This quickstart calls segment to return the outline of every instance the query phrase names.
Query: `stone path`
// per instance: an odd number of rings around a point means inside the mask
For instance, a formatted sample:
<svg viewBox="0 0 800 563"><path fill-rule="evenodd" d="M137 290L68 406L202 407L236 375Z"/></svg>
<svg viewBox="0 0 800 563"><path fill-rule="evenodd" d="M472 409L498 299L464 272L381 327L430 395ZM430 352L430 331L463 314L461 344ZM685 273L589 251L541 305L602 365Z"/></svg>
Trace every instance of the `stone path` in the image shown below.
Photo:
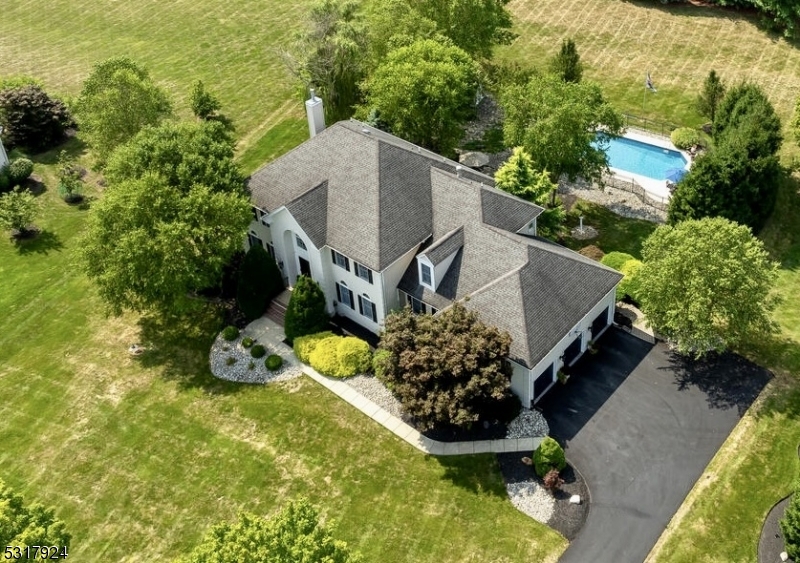
<svg viewBox="0 0 800 563"><path fill-rule="evenodd" d="M537 448L543 438L538 437L458 442L441 442L425 437L415 429L356 391L342 380L321 375L309 366L303 364L303 372L315 381L403 440L425 453L433 455L460 455L484 453L531 452ZM285 337L281 326L266 317L262 317L250 323L242 332L273 350L280 350L283 357L290 357L293 362L299 362L294 356L291 348L283 342Z"/></svg>

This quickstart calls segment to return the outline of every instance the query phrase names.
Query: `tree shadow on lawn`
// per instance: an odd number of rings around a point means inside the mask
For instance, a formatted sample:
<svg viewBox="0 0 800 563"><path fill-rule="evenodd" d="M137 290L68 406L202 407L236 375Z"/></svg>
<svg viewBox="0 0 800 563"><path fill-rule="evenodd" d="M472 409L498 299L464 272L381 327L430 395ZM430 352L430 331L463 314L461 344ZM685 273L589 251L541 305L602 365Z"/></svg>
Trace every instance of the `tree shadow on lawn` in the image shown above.
<svg viewBox="0 0 800 563"><path fill-rule="evenodd" d="M680 392L695 386L705 394L708 405L713 408L725 410L736 408L740 417L744 414L772 377L772 373L739 355L729 352L720 354L711 353L700 359L696 359L669 351L667 359L669 366L659 369L668 369L674 373L675 382Z"/></svg>
<svg viewBox="0 0 800 563"><path fill-rule="evenodd" d="M56 251L60 252L64 246L59 236L54 232L44 229L39 232L35 237L27 238L12 238L18 254L23 255L35 254L48 255L50 251Z"/></svg>
<svg viewBox="0 0 800 563"><path fill-rule="evenodd" d="M180 388L185 389L199 388L210 394L230 394L240 391L244 384L221 380L211 374L209 364L209 352L212 344L222 326L220 310L212 304L205 304L198 310L187 315L149 314L142 316L138 322L141 340L139 344L147 350L136 358L144 368L159 367L163 368L163 377L168 380L177 382Z"/></svg>
<svg viewBox="0 0 800 563"><path fill-rule="evenodd" d="M508 496L499 465L494 454L478 454L474 455L440 456L425 456L426 463L436 462L443 468L444 472L441 478L449 481L459 487L476 494L488 494L504 498ZM530 455L530 453L520 453L520 455Z"/></svg>

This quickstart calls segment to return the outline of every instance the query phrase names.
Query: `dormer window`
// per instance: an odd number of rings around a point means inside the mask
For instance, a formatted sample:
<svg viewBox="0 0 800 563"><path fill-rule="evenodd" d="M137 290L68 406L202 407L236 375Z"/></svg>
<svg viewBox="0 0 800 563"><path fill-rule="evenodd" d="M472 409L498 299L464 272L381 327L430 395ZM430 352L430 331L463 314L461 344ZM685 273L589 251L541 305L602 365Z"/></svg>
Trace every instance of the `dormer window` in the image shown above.
<svg viewBox="0 0 800 563"><path fill-rule="evenodd" d="M423 285L429 286L433 285L431 268L426 264L422 263L420 264L421 276L421 281Z"/></svg>

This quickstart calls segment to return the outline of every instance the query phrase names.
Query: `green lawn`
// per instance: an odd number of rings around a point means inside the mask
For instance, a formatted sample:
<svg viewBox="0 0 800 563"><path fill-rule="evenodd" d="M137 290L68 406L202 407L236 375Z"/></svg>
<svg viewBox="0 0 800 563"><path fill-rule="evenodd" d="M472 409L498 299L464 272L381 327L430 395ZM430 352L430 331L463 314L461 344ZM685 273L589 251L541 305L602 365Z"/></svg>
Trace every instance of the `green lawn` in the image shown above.
<svg viewBox="0 0 800 563"><path fill-rule="evenodd" d="M548 58L557 53L562 39L573 37L585 66L585 76L599 82L614 104L622 111L683 125L696 126L705 121L694 110L694 101L708 72L714 68L728 84L750 79L762 86L784 122L789 122L800 87L800 50L786 40L772 36L758 27L755 21L735 12L689 5L672 4L666 5L644 0L513 0L508 6L516 18L519 37L512 45L497 50L500 58L543 69ZM648 93L643 111L644 80L646 71L650 72L658 94ZM794 153L797 149L787 144L785 150Z"/></svg>
<svg viewBox="0 0 800 563"><path fill-rule="evenodd" d="M26 74L42 79L48 89L68 95L76 95L94 63L112 56L128 56L147 67L157 83L168 90L180 115L190 115L188 97L193 80L201 79L223 104L222 111L234 121L240 140L239 152L247 152L275 127L287 128L286 121L294 126L304 115L297 84L279 62L276 51L301 24L310 0L288 2L249 0L214 2L207 0L161 2L156 0L121 2L110 0L3 0L0 21L0 76ZM269 141L282 144L271 149L261 146L260 154L274 156L297 144L302 137L273 134ZM248 172L263 163L250 160L246 168Z"/></svg>
<svg viewBox="0 0 800 563"><path fill-rule="evenodd" d="M598 238L587 240L579 240L568 237L564 242L566 246L577 251L588 245L595 245L606 253L613 251L625 252L641 260L641 243L656 229L656 224L644 220L623 218L604 207L584 200L578 200L567 216L566 226L571 229L580 225L580 216L583 216L584 225L591 226L597 229L599 233Z"/></svg>
<svg viewBox="0 0 800 563"><path fill-rule="evenodd" d="M75 269L76 240L88 211L62 203L53 192L52 166L36 165L50 189L39 197L47 209L39 222L45 236L16 247L4 236L0 243L0 388L5 400L0 403L0 477L31 500L53 505L74 536L70 556L76 561L167 561L196 544L207 527L244 509L267 515L291 497L306 495L339 525L339 534L364 554L367 562L479 562L554 561L567 544L561 536L518 512L508 500L496 460L490 455L437 459L423 455L308 379L267 386L247 386L222 383L209 375L206 354L221 321L212 310L189 319L164 321L133 316L106 319L87 279ZM126 348L137 341L150 350L133 359ZM52 154L37 160L52 161Z"/></svg>

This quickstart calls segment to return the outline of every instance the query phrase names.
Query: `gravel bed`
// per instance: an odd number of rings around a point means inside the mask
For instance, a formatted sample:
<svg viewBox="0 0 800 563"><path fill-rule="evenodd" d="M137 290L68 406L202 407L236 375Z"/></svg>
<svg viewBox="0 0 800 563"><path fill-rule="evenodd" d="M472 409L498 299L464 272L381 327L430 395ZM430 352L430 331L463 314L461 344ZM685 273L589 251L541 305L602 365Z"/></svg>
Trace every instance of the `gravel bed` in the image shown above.
<svg viewBox="0 0 800 563"><path fill-rule="evenodd" d="M220 334L212 345L209 357L211 373L221 379L237 382L262 384L271 382L288 380L302 375L302 367L295 364L294 359L287 356L285 352L271 350L269 346L259 343L265 346L267 352L265 356L257 359L252 357L249 349L243 347L241 343L243 336L239 336L235 341L225 341ZM284 362L281 368L274 372L267 370L264 363L267 356L274 353L280 354ZM231 365L226 365L229 357L235 358L236 362ZM251 361L255 364L253 369L248 369Z"/></svg>
<svg viewBox="0 0 800 563"><path fill-rule="evenodd" d="M574 195L581 199L592 202L605 207L617 214L624 217L641 219L653 222L662 223L666 222L666 212L659 210L644 203L634 194L608 186L603 190L591 184L584 182L563 182L559 183L559 194Z"/></svg>
<svg viewBox="0 0 800 563"><path fill-rule="evenodd" d="M549 435L549 426L543 415L537 410L532 410L523 408L520 413L508 426L506 438L544 437Z"/></svg>
<svg viewBox="0 0 800 563"><path fill-rule="evenodd" d="M392 394L381 381L372 375L359 375L342 380L360 394L381 407L397 418L402 418L402 409L400 403Z"/></svg>
<svg viewBox="0 0 800 563"><path fill-rule="evenodd" d="M548 524L553 515L556 501L554 497L541 485L537 481L532 480L515 483L507 483L506 487L510 499L513 505L519 510L530 517L544 524Z"/></svg>

